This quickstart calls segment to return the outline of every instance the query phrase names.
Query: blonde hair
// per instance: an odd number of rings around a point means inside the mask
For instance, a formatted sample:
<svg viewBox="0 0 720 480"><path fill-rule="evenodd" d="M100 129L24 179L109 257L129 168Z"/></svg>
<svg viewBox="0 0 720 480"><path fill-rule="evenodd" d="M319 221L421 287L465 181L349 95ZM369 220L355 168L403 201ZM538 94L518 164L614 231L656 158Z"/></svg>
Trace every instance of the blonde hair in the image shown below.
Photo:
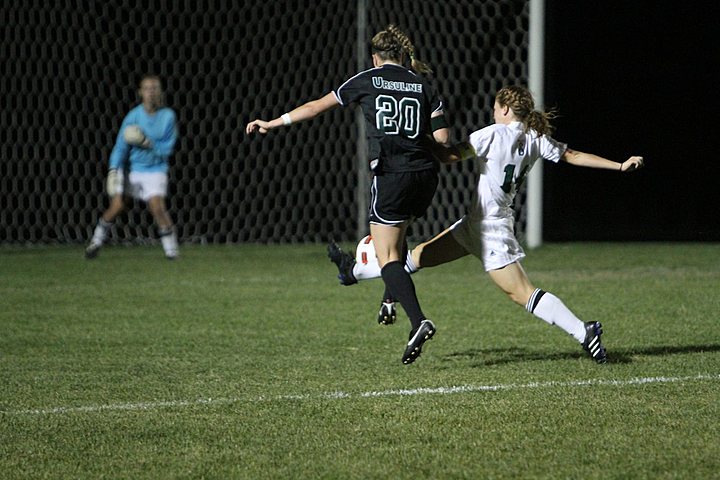
<svg viewBox="0 0 720 480"><path fill-rule="evenodd" d="M518 86L510 86L503 88L497 92L495 99L499 105L509 107L517 118L523 123L526 132L530 129L534 130L540 135L551 135L555 128L549 122L558 116L554 110L544 112L536 109L534 100L531 93L526 88Z"/></svg>
<svg viewBox="0 0 720 480"><path fill-rule="evenodd" d="M432 73L432 70L428 64L419 60L416 56L415 48L406 33L394 24L390 24L384 30L377 33L371 40L371 45L373 53L378 55L383 60L389 60L401 63L404 54L408 55L413 70L421 74Z"/></svg>

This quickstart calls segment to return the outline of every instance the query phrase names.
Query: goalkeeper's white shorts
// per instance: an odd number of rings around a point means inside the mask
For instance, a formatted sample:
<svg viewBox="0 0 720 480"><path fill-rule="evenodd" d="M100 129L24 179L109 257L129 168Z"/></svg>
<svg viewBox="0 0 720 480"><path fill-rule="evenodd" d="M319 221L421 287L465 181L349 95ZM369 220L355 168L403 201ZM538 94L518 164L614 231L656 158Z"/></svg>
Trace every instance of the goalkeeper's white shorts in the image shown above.
<svg viewBox="0 0 720 480"><path fill-rule="evenodd" d="M492 219L486 219L479 221L471 221L469 216L465 216L451 227L451 232L456 241L470 253L479 258L482 262L486 271L495 270L520 260L526 256L514 234L514 222L512 218Z"/></svg>
<svg viewBox="0 0 720 480"><path fill-rule="evenodd" d="M167 173L159 172L130 172L129 177L129 181L125 183L123 172L118 171L118 194L124 193L124 189L129 188L126 194L135 198L146 202L153 197L166 197L167 193L168 177Z"/></svg>

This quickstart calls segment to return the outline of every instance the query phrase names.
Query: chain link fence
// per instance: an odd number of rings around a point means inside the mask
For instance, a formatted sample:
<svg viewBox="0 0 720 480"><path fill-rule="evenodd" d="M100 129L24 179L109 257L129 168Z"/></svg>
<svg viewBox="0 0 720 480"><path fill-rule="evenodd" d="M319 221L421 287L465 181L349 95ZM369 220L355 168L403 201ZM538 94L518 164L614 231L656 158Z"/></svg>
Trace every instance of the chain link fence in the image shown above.
<svg viewBox="0 0 720 480"><path fill-rule="evenodd" d="M86 243L101 212L109 204L103 188L108 158L124 114L138 102L137 87L141 75L154 72L164 79L168 105L178 112L180 137L171 164L168 204L182 242L215 243L260 242L264 243L323 242L331 235L342 241L354 241L358 235L357 164L367 159L357 159L357 127L353 108L337 108L317 119L259 137L246 138L243 126L254 117L271 118L329 92L358 71L358 7L366 8L368 38L392 21L407 31L421 58L431 64L456 141L491 122L492 94L506 83L528 84L528 0L443 1L365 0L361 3L344 0L269 0L264 2L220 0L110 0L6 0L0 3L0 87L4 93L0 114L0 244ZM426 217L415 222L409 239L421 240L441 231L462 215L474 188L477 168L471 161L443 168L437 196ZM151 216L142 205L136 205L116 223L109 242L155 242Z"/></svg>

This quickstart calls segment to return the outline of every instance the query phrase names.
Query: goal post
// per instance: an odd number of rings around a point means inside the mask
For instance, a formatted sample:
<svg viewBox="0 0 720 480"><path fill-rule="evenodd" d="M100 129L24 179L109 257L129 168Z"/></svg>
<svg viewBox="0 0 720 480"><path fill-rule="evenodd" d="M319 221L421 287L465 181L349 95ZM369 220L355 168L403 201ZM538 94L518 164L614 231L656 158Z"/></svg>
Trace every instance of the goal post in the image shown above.
<svg viewBox="0 0 720 480"><path fill-rule="evenodd" d="M529 76L528 85L535 98L536 106L544 109L544 34L545 0L529 0L529 43L528 64ZM543 233L543 160L536 162L528 175L526 208L527 212L525 229L526 243L529 248L535 248L542 245Z"/></svg>
<svg viewBox="0 0 720 480"><path fill-rule="evenodd" d="M357 212L357 226L356 239L362 238L368 233L368 198L369 182L367 168L367 162L362 160L367 157L368 149L366 126L363 114L359 107L356 107L355 119L357 127L357 160L356 164L357 172L357 186L356 190ZM367 44L368 38L367 15L367 0L357 0L357 72L364 71L367 65Z"/></svg>

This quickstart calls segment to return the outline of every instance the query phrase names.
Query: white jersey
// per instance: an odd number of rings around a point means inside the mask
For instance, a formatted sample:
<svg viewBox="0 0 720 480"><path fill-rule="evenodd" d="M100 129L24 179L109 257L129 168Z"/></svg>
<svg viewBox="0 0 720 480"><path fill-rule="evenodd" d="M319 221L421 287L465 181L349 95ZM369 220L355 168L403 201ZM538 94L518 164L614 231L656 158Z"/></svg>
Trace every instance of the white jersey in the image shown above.
<svg viewBox="0 0 720 480"><path fill-rule="evenodd" d="M567 149L567 145L559 142L546 135L541 136L532 129L525 133L523 124L519 122L512 122L508 124L495 124L474 132L470 136L470 142L476 150L478 159L482 160L479 179L471 208L468 214L472 222L513 217L513 202L517 189L536 160L542 158L557 163Z"/></svg>

